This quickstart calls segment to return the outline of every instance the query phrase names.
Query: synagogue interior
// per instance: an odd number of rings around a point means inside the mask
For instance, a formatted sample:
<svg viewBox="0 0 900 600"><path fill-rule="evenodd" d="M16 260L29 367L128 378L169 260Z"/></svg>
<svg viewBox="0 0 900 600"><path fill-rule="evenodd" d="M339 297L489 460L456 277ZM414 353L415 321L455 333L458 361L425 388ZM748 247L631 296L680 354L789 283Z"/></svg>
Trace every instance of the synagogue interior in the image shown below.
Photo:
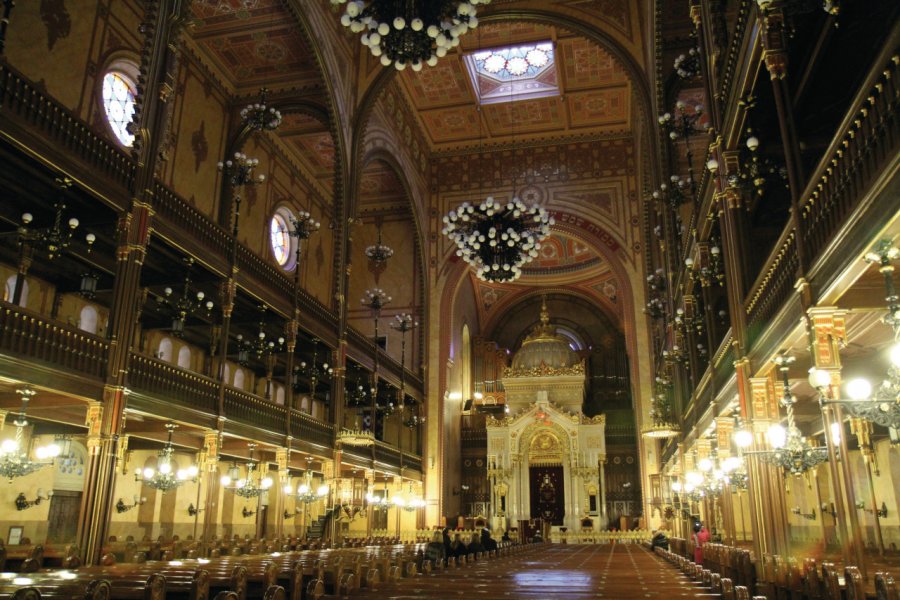
<svg viewBox="0 0 900 600"><path fill-rule="evenodd" d="M101 599L548 598L899 599L900 568L900 190L900 2L882 0L1 0L0 21L0 480L0 599L81 598Z"/></svg>

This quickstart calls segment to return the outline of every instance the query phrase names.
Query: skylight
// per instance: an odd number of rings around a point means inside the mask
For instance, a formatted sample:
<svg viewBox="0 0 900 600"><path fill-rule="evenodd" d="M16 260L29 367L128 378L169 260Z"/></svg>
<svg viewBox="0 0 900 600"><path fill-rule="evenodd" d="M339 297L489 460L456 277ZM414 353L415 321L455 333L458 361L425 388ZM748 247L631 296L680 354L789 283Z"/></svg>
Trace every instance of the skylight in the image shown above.
<svg viewBox="0 0 900 600"><path fill-rule="evenodd" d="M550 41L485 50L481 50L465 56L466 63L480 104L497 103L559 94L554 57L554 46Z"/></svg>

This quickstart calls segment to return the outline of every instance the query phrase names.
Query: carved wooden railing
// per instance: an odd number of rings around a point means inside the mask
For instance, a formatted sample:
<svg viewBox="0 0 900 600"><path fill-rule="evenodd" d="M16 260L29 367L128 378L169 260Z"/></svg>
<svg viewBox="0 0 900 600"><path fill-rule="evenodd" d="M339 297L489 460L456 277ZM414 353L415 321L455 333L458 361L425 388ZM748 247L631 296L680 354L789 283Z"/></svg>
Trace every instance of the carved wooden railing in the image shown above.
<svg viewBox="0 0 900 600"><path fill-rule="evenodd" d="M148 395L158 397L194 409L215 415L217 409L219 382L199 374L178 367L166 362L136 353L132 353L128 379L130 388Z"/></svg>
<svg viewBox="0 0 900 600"><path fill-rule="evenodd" d="M404 464L404 468L415 470L421 473L422 472L422 460L420 456L416 455L404 454L403 458Z"/></svg>
<svg viewBox="0 0 900 600"><path fill-rule="evenodd" d="M291 433L294 438L302 441L329 448L334 447L334 427L332 424L319 421L310 415L296 410L291 410Z"/></svg>
<svg viewBox="0 0 900 600"><path fill-rule="evenodd" d="M867 188L888 162L895 160L900 146L900 120L897 113L900 106L900 88L897 84L897 78L900 74L900 55L893 54L874 69L843 120L829 148L825 153L802 195L802 241L808 257L815 259L843 224L862 198ZM893 50L892 45L887 43L886 50Z"/></svg>
<svg viewBox="0 0 900 600"><path fill-rule="evenodd" d="M744 302L745 311L747 315L748 343L751 347L756 337L768 324L789 298L794 289L799 264L797 242L794 230L788 225L775 246L758 278Z"/></svg>
<svg viewBox="0 0 900 600"><path fill-rule="evenodd" d="M98 378L105 377L109 343L102 338L58 322L47 320L32 311L4 302L0 302L0 352L21 356L31 360L44 362L57 368L61 368Z"/></svg>
<svg viewBox="0 0 900 600"><path fill-rule="evenodd" d="M224 395L225 415L228 420L232 420L275 433L286 434L287 407L283 406L230 386L226 385Z"/></svg>
<svg viewBox="0 0 900 600"><path fill-rule="evenodd" d="M39 130L41 134L54 144L90 164L93 170L107 176L116 183L131 190L134 174L134 165L130 157L112 143L97 135L91 128L62 105L39 90L25 77L7 64L0 62L0 105L4 114Z"/></svg>
<svg viewBox="0 0 900 600"><path fill-rule="evenodd" d="M214 256L227 260L230 252L231 237L229 233L158 180L154 184L153 192L154 198L154 207L157 217L180 229L188 239L194 240L205 248Z"/></svg>
<svg viewBox="0 0 900 600"><path fill-rule="evenodd" d="M374 456L376 461L399 469L402 463L401 459L402 453L395 447L391 446L384 442L376 440Z"/></svg>
<svg viewBox="0 0 900 600"><path fill-rule="evenodd" d="M718 393L735 373L735 369L734 364L736 357L732 336L729 333L723 340L711 363L713 370L713 384L715 392Z"/></svg>

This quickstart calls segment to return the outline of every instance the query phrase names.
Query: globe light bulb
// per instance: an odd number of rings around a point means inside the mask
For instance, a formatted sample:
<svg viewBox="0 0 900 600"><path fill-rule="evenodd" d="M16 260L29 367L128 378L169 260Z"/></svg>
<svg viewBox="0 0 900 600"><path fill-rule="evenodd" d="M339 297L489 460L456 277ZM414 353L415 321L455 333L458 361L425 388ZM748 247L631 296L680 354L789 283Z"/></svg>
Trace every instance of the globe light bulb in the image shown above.
<svg viewBox="0 0 900 600"><path fill-rule="evenodd" d="M272 478L267 477L262 480L261 484L261 488L265 490L266 490L272 487L273 483L273 482Z"/></svg>
<svg viewBox="0 0 900 600"><path fill-rule="evenodd" d="M753 436L751 432L747 430L742 429L735 432L734 436L734 440L736 445L741 448L747 448L752 444L753 440Z"/></svg>
<svg viewBox="0 0 900 600"><path fill-rule="evenodd" d="M769 445L776 449L784 448L787 440L787 431L781 424L773 424L768 430L766 435Z"/></svg>
<svg viewBox="0 0 900 600"><path fill-rule="evenodd" d="M849 381L846 386L847 393L852 400L857 401L864 401L870 398L872 391L871 383L867 380L863 378L856 378Z"/></svg>
<svg viewBox="0 0 900 600"><path fill-rule="evenodd" d="M232 478L228 475L224 475L220 478L220 482L222 486L226 487L230 486L232 482Z"/></svg>
<svg viewBox="0 0 900 600"><path fill-rule="evenodd" d="M832 442L835 446L839 446L841 442L841 437L843 429L842 423L838 422L832 422L830 426L830 430Z"/></svg>
<svg viewBox="0 0 900 600"><path fill-rule="evenodd" d="M896 343L891 349L889 354L892 365L900 369L900 343Z"/></svg>
<svg viewBox="0 0 900 600"><path fill-rule="evenodd" d="M163 462L157 466L160 473L164 474L169 474L172 470L172 469L171 465L167 462Z"/></svg>
<svg viewBox="0 0 900 600"><path fill-rule="evenodd" d="M329 488L328 486L323 484L317 489L317 495L321 497L326 496L329 492Z"/></svg>
<svg viewBox="0 0 900 600"><path fill-rule="evenodd" d="M809 375L808 379L811 386L816 389L827 388L831 383L831 375L829 371L813 367L809 371Z"/></svg>
<svg viewBox="0 0 900 600"><path fill-rule="evenodd" d="M682 483L677 481L672 483L672 490L676 492L681 492L683 488Z"/></svg>
<svg viewBox="0 0 900 600"><path fill-rule="evenodd" d="M698 468L703 472L708 472L712 470L713 466L712 461L708 458L702 458L698 464Z"/></svg>
<svg viewBox="0 0 900 600"><path fill-rule="evenodd" d="M155 474L155 472L153 468L148 467L143 470L143 475L144 479L148 479L148 480L153 478Z"/></svg>

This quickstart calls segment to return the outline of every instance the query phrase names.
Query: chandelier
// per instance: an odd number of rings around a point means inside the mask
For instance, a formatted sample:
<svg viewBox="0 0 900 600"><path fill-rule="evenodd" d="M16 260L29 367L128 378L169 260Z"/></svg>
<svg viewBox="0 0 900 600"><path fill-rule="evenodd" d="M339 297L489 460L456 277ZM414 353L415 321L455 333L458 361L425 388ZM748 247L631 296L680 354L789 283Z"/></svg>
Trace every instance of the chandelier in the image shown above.
<svg viewBox="0 0 900 600"><path fill-rule="evenodd" d="M276 130L282 121L282 116L280 112L273 107L267 106L266 100L268 92L267 88L261 88L259 94L259 102L249 104L239 112L241 118L249 128L257 131L270 130Z"/></svg>
<svg viewBox="0 0 900 600"><path fill-rule="evenodd" d="M297 487L295 493L290 483L285 485L284 491L287 496L292 496L306 505L324 498L329 494L329 486L325 484L320 485L314 488L312 477L313 474L308 464L304 481Z"/></svg>
<svg viewBox="0 0 900 600"><path fill-rule="evenodd" d="M373 262L376 267L379 267L385 264L394 254L394 250L390 247L384 244L382 240L382 228L379 223L377 235L378 235L376 244L368 246L365 250L365 254L369 260Z"/></svg>
<svg viewBox="0 0 900 600"><path fill-rule="evenodd" d="M489 196L479 204L462 203L459 207L443 217L444 226L442 233L450 238L457 246L456 254L477 270L476 274L480 280L507 282L516 280L522 273L521 267L537 257L543 240L549 235L550 227L555 224L554 218L543 208L535 204L527 206L517 197L506 203L500 202Z"/></svg>
<svg viewBox="0 0 900 600"><path fill-rule="evenodd" d="M402 71L408 66L414 71L420 71L425 64L432 66L452 48L458 46L460 36L477 27L478 23L476 6L489 4L491 0L331 0L332 5L347 4L340 23L355 33L362 33L361 41L384 66L394 65L396 69Z"/></svg>
<svg viewBox="0 0 900 600"><path fill-rule="evenodd" d="M183 337L186 320L188 316L205 308L207 316L215 304L211 301L204 302L205 294L202 290L192 294L191 285L191 270L194 264L194 259L189 257L184 259L185 267L185 274L180 296L173 296L174 292L173 288L169 287L164 288L162 296L157 296L157 304L158 310L166 306L173 314L171 325L172 334L178 337Z"/></svg>
<svg viewBox="0 0 900 600"><path fill-rule="evenodd" d="M662 439L676 437L680 432L678 427L674 424L672 411L673 407L671 397L671 381L665 378L657 377L656 382L657 393L652 397L650 415L652 424L642 432L642 437Z"/></svg>
<svg viewBox="0 0 900 600"><path fill-rule="evenodd" d="M326 362L319 364L317 358L319 338L312 339L314 349L313 354L312 361L309 363L302 361L294 369L292 379L292 384L295 391L299 392L301 387L301 375L309 378L309 394L314 401L318 385L321 380L333 373L333 368Z"/></svg>
<svg viewBox="0 0 900 600"><path fill-rule="evenodd" d="M356 428L352 429L343 427L336 437L336 443L339 444L354 446L370 446L375 443L374 432L370 430L363 430Z"/></svg>
<svg viewBox="0 0 900 600"><path fill-rule="evenodd" d="M238 496L244 498L255 498L270 489L273 484L273 480L269 477L263 477L263 472L257 472L257 463L253 458L254 451L256 444L252 443L248 444L250 456L247 466L247 470L246 477L240 478L240 469L234 462L226 474L221 477L220 482L223 487Z"/></svg>
<svg viewBox="0 0 900 600"><path fill-rule="evenodd" d="M787 414L787 428L777 423L771 426L766 433L766 438L773 450L751 452L759 455L764 462L780 467L794 475L800 475L828 460L827 448L823 446L811 446L795 425L793 407L796 401L791 392L788 377L789 365L794 362L795 358L781 354L774 359L782 375L783 395L780 403L785 407Z"/></svg>
<svg viewBox="0 0 900 600"><path fill-rule="evenodd" d="M28 402L36 391L29 389L23 389L16 392L21 398L21 406L19 414L13 422L16 429L14 439L6 439L0 442L0 477L4 477L11 481L15 478L27 475L47 466L52 465L55 458L61 454L61 447L55 443L34 448L34 453L36 460L31 460L24 444L24 429L28 424L25 414Z"/></svg>
<svg viewBox="0 0 900 600"><path fill-rule="evenodd" d="M75 231L80 224L77 218L71 217L64 223L64 213L66 206L63 199L58 199L54 204L55 214L53 224L48 227L40 229L29 229L29 225L33 222L34 216L28 212L21 214L22 225L18 228L19 244L27 243L43 248L48 253L48 259L52 260L58 256L70 245ZM55 179L62 193L71 187L73 182L67 177ZM88 233L85 238L89 252L97 237L92 233Z"/></svg>
<svg viewBox="0 0 900 600"><path fill-rule="evenodd" d="M142 472L136 473L135 479L152 488L164 493L177 488L189 480L196 482L199 471L197 465L191 465L185 469L179 469L173 459L174 449L172 442L173 431L178 426L169 422L165 427L168 432L168 439L162 450L159 450L156 469L147 466Z"/></svg>
<svg viewBox="0 0 900 600"><path fill-rule="evenodd" d="M267 335L265 331L265 314L268 308L266 305L260 305L260 320L258 324L258 332L255 339L245 339L241 333L236 336L238 344L238 363L244 366L248 366L250 359L250 355L253 354L260 360L264 355L270 355L282 350L285 341L284 337L279 337L275 340L267 339Z"/></svg>
<svg viewBox="0 0 900 600"><path fill-rule="evenodd" d="M261 174L254 176L252 171L260 164L258 159L250 158L240 152L235 152L233 159L217 162L217 169L222 172L228 175L228 181L235 188L247 185L259 184L265 182L265 175Z"/></svg>
<svg viewBox="0 0 900 600"><path fill-rule="evenodd" d="M289 215L290 222L293 228L289 232L290 235L302 241L308 240L312 234L318 232L321 226L320 222L315 220L308 211L299 210L295 217L293 214Z"/></svg>
<svg viewBox="0 0 900 600"><path fill-rule="evenodd" d="M386 482L381 496L377 496L371 491L367 493L366 498L367 504L377 511L387 511L392 505L387 488L387 482Z"/></svg>
<svg viewBox="0 0 900 600"><path fill-rule="evenodd" d="M396 494L392 499L393 504L404 511L411 512L415 511L426 506L426 502L422 497L413 496L412 491L412 485L410 484L408 493L408 497L405 497L401 494Z"/></svg>

